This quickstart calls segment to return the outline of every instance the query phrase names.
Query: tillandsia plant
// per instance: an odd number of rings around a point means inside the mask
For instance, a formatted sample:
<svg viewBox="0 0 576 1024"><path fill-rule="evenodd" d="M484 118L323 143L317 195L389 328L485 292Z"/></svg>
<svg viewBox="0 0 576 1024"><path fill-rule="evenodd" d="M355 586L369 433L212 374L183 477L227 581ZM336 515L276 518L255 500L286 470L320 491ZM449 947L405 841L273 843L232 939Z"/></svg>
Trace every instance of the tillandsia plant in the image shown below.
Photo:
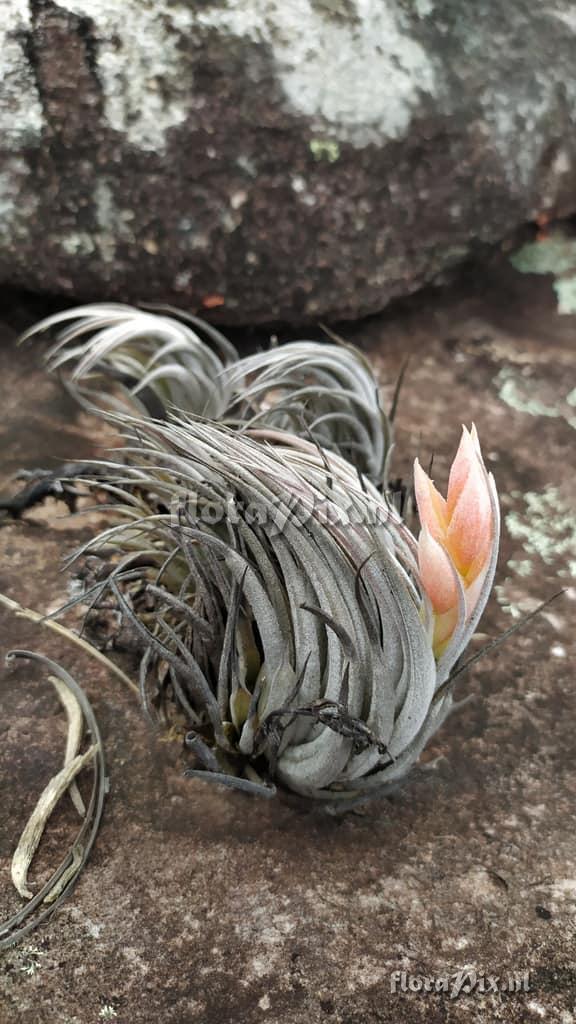
<svg viewBox="0 0 576 1024"><path fill-rule="evenodd" d="M49 372L59 373L75 400L92 411L128 411L163 417L169 404L218 420L228 406L230 395L221 377L223 367L237 359L237 352L227 339L212 326L192 315L180 313L180 318L162 316L126 305L101 303L72 308L42 320L22 336L21 343L41 334L58 330L57 339L43 357Z"/></svg>
<svg viewBox="0 0 576 1024"><path fill-rule="evenodd" d="M450 676L475 628L493 581L498 543L498 504L493 481L485 469L475 434L465 433L452 469L446 504L428 482L418 493L424 528L417 542L387 497L341 456L325 452L305 438L270 428L250 428L239 434L224 426L173 416L166 422L127 420L122 462L107 464L116 512L124 518L81 549L113 560L107 578L92 589L95 599L109 589L140 639L143 651L140 679L145 705L151 710L169 697L188 722L188 741L203 766L189 774L272 795L276 784L310 799L350 803L386 792L412 768L427 741L453 707ZM428 501L439 505L433 525Z"/></svg>
<svg viewBox="0 0 576 1024"><path fill-rule="evenodd" d="M91 306L48 319L28 334L65 326L48 356L49 368L66 372L76 397L114 422L125 438L117 458L91 464L93 486L107 492L112 525L77 554L101 559L96 580L81 596L89 612L111 596L125 623L130 624L141 652L140 689L146 712L165 721L176 714L199 765L188 773L270 796L278 786L306 797L345 807L391 790L415 764L428 740L454 706L451 683L487 600L495 574L500 516L494 482L484 466L476 431L464 429L444 499L416 462L414 487L423 530L414 537L386 491L391 432L369 364L351 346L299 341L241 360L216 331L185 315L159 315L119 306Z"/></svg>
<svg viewBox="0 0 576 1024"><path fill-rule="evenodd" d="M379 388L369 363L358 350L349 345L299 341L243 358L219 331L195 316L165 306L162 315L121 304L97 304L74 308L44 319L22 336L22 341L57 330L57 338L44 357L48 371L59 374L75 399L93 412L126 412L164 418L170 407L242 429L256 423L299 432L305 429L321 447L341 453L380 486L384 484L392 440L390 422L380 406Z"/></svg>
<svg viewBox="0 0 576 1024"><path fill-rule="evenodd" d="M344 344L335 345L304 341L294 342L241 360L227 368L225 376L232 386L244 426L264 425L299 433L304 425L309 436L324 449L337 452L346 458L377 485L384 486L392 440L390 423L380 404L378 387L370 365L358 350Z"/></svg>

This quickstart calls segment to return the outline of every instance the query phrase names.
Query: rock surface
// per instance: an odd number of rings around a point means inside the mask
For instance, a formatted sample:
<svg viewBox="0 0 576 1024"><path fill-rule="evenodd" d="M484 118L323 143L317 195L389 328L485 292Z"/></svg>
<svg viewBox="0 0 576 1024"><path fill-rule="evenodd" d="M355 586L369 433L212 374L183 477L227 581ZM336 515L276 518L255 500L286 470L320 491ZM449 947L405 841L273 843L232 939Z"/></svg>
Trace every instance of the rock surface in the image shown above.
<svg viewBox="0 0 576 1024"><path fill-rule="evenodd" d="M210 312L213 318L229 324L350 317L381 310L392 297L408 294L460 261L480 243L496 242L527 219L576 210L576 146L572 124L576 115L576 16L570 0L535 4L525 0L482 0L470 5L457 0L292 0L288 4L261 0L156 0L152 4L136 0L4 0L0 33L0 281L77 298L171 301Z"/></svg>
<svg viewBox="0 0 576 1024"><path fill-rule="evenodd" d="M364 813L335 819L277 802L261 802L182 779L183 756L178 744L149 731L130 691L53 634L1 614L1 656L14 644L31 646L61 660L85 685L103 732L111 786L101 831L83 876L67 904L21 946L0 956L0 1019L3 1024L151 1024L445 1024L573 1023L576 1016L576 875L574 643L574 588L528 628L473 667L460 685L460 695L474 698L448 720L426 753L429 778ZM444 485L462 421L475 420L501 492L504 528L498 587L481 627L491 637L569 582L576 563L575 480L565 472L573 457L576 421L573 364L574 317L557 316L551 282L494 268L494 282L471 283L349 332L374 361L389 394L406 353L412 358L399 413L395 469L405 475L416 452L426 462L434 449L436 481ZM40 790L61 761L66 725L53 694L37 674L23 666L0 675L0 761L3 780L0 837L0 918L20 906L8 876L13 847ZM9 317L0 337L0 376L4 414L0 472L3 492L15 468L91 454L100 436L38 368L37 349L13 351L10 339L42 312L37 308ZM0 591L45 611L61 603L66 591L59 561L87 535L89 520L62 518L62 505L46 505L23 522L0 527ZM493 976L530 970L530 991L509 995L479 992L458 997L390 991L393 971L440 978L468 967ZM31 876L34 887L57 862L76 822L65 800L49 827Z"/></svg>

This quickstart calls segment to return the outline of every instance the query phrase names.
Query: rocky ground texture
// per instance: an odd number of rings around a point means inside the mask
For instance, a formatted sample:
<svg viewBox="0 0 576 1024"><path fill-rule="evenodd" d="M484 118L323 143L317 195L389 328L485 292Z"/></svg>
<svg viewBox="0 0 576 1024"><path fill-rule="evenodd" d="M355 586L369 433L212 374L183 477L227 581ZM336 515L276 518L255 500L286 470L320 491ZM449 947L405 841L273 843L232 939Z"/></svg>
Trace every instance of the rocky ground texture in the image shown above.
<svg viewBox="0 0 576 1024"><path fill-rule="evenodd" d="M407 353L411 360L398 417L396 469L407 475L413 455L435 456L435 478L443 485L463 422L475 421L501 493L504 525L498 583L476 646L562 587L567 592L523 632L475 665L460 683L460 694L472 698L442 729L426 752L427 774L392 799L337 819L281 801L262 802L181 778L185 760L178 742L149 731L131 691L67 642L3 612L0 653L17 644L41 650L64 663L88 692L104 735L111 784L104 819L92 856L71 898L39 931L0 957L1 1024L151 1024L383 1024L500 1021L509 1024L543 1020L571 1024L576 1020L576 880L575 805L574 590L569 576L576 562L574 447L576 407L573 355L576 317L557 315L550 279L523 276L498 263L478 281L471 276L443 293L431 293L346 331L373 359L387 395ZM39 348L14 349L15 334L42 313L39 303L4 303L0 359L3 418L1 452L2 491L12 490L15 469L93 453L101 439L98 426L76 411L40 367ZM21 666L0 676L0 758L3 780L0 843L0 905L3 918L20 905L9 879L14 845L43 785L61 763L66 721L48 684L34 670ZM0 527L0 591L42 611L55 608L67 594L60 563L94 525L93 518L68 519L65 507L52 502L20 521ZM529 971L529 992L448 995L391 991L394 972L439 978L466 968L491 976ZM51 821L31 878L36 885L73 835L74 809L64 800Z"/></svg>

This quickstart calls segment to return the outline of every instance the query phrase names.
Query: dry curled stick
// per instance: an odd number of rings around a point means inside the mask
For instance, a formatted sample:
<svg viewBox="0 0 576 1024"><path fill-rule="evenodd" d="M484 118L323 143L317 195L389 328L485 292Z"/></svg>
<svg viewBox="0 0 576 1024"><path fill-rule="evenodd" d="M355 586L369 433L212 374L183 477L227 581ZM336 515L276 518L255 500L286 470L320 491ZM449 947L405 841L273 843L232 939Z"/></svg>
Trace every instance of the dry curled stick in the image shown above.
<svg viewBox="0 0 576 1024"><path fill-rule="evenodd" d="M33 898L33 893L28 887L27 878L29 868L40 841L49 818L60 799L80 771L94 756L97 750L96 745L92 745L84 754L79 754L51 779L43 791L25 827L13 857L11 870L12 880L19 894L24 898L29 899Z"/></svg>
<svg viewBox="0 0 576 1024"><path fill-rule="evenodd" d="M93 658L98 661L119 678L138 696L139 690L135 683L113 662L100 651L86 641L79 635L47 615L43 615L33 610L22 606L4 594L0 593L0 607L4 607L13 612L18 617L42 625L70 641L82 649ZM45 664L54 664L47 659L44 659ZM35 655L34 657L41 659L43 656Z"/></svg>
<svg viewBox="0 0 576 1024"><path fill-rule="evenodd" d="M65 769L78 755L82 739L83 729L83 719L82 710L75 696L63 682L55 676L48 676L49 680L53 685L66 712L68 721L68 731L64 762ZM73 780L69 786L70 797L80 817L84 817L86 808L76 782Z"/></svg>
<svg viewBox="0 0 576 1024"><path fill-rule="evenodd" d="M64 685L77 702L82 712L86 729L92 740L90 748L83 755L76 755L46 787L19 844L20 855L16 863L14 881L22 895L28 895L26 880L27 868L41 836L42 826L58 799L69 786L71 781L85 764L90 762L93 769L93 784L85 815L80 828L64 859L45 884L21 909L8 920L0 924L0 951L19 941L33 930L64 901L76 883L89 855L99 828L107 785L105 764L100 733L92 708L81 687L61 666L40 654L15 649L7 655L7 663L19 658L37 662Z"/></svg>

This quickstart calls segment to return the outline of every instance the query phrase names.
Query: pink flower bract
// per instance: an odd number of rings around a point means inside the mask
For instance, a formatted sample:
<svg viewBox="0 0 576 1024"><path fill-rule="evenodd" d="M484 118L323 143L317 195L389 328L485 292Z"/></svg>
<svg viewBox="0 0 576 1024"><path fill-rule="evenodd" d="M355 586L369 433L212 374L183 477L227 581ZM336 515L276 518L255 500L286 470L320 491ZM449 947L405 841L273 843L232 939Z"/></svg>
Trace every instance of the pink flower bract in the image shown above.
<svg viewBox="0 0 576 1024"><path fill-rule="evenodd" d="M484 465L476 430L473 425L469 432L464 426L459 447L451 468L446 499L441 495L416 459L414 470L415 493L422 527L418 543L419 568L423 587L430 600L435 615L434 648L437 656L442 652L456 627L459 615L459 591L463 591L466 607L466 620L475 611L497 538L493 512L494 498L493 482Z"/></svg>

